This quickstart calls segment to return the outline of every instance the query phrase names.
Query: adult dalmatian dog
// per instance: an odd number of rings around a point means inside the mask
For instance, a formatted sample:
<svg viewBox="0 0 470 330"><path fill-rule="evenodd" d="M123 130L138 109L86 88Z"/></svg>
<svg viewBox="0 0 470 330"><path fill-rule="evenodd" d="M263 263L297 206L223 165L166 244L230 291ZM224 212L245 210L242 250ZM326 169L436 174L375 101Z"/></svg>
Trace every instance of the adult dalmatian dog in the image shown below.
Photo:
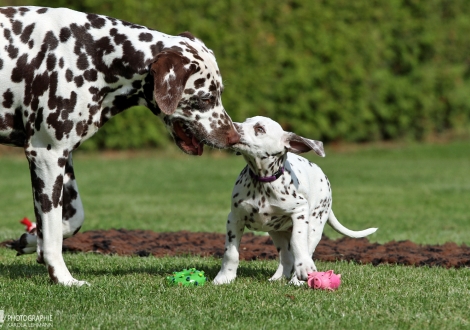
<svg viewBox="0 0 470 330"><path fill-rule="evenodd" d="M0 7L0 143L24 148L30 170L38 235L24 234L13 246L20 254L37 252L37 261L46 264L51 281L65 285L83 285L87 282L74 279L66 266L61 252L63 239L77 233L84 221L84 213L73 170L72 153L82 142L89 138L113 116L135 105L144 105L163 120L178 147L189 155L202 155L204 144L217 148L226 148L238 142L240 137L221 102L223 87L221 76L213 53L203 43L188 32L172 36L141 26L105 16L84 13L62 8L57 9L36 7Z"/></svg>

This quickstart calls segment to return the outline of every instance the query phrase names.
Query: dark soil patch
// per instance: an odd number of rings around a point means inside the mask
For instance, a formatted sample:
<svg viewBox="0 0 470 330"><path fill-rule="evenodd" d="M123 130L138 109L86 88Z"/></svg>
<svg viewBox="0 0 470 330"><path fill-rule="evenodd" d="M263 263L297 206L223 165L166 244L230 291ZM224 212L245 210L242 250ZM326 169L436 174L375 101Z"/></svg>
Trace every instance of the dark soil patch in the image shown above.
<svg viewBox="0 0 470 330"><path fill-rule="evenodd" d="M105 254L130 255L147 256L152 255L158 257L167 256L190 255L222 257L224 252L225 235L217 233L196 233L187 231L158 233L150 231L138 230L114 229L110 230L100 230L81 233L64 241L63 252L91 252ZM470 248L464 244L460 246L454 243L447 243L443 245L419 245L409 241L390 242L385 244L371 243L366 238L356 239L344 237L335 241L323 236L314 254L314 260L330 261L343 260L366 264L370 263L374 265L385 264L394 264L420 266L439 266L447 268L455 267L456 268L470 266ZM269 236L258 236L248 233L243 236L240 248L240 259L249 260L275 259L279 256ZM0 244L5 247L9 242L4 242Z"/></svg>

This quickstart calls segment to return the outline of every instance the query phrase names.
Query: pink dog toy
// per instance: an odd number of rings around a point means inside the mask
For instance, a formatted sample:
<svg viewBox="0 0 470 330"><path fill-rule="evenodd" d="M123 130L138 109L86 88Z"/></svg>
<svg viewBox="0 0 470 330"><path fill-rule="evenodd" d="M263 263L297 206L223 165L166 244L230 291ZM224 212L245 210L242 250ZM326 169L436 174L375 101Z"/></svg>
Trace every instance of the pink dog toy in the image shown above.
<svg viewBox="0 0 470 330"><path fill-rule="evenodd" d="M308 274L308 278L307 282L309 287L313 289L319 289L328 290L332 291L337 289L341 283L341 274L334 274L334 270L330 270L326 272L313 272Z"/></svg>
<svg viewBox="0 0 470 330"><path fill-rule="evenodd" d="M36 228L36 224L31 222L28 218L24 217L26 218L22 218L24 219L19 222L23 224L26 226L26 230L28 233L32 233Z"/></svg>

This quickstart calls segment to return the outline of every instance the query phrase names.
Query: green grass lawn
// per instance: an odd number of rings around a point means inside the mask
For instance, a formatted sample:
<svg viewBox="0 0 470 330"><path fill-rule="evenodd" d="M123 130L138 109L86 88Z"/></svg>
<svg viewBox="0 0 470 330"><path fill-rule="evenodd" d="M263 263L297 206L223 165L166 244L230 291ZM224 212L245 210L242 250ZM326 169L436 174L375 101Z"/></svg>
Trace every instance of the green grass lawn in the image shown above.
<svg viewBox="0 0 470 330"><path fill-rule="evenodd" d="M315 262L320 270L333 269L344 277L342 284L337 292L314 291L266 281L278 267L275 261L241 262L237 282L224 286L207 285L195 288L176 288L165 285L165 276L174 271L190 266L204 270L209 279L214 278L220 266L220 259L185 257L159 259L153 258L102 256L90 254L65 255L66 262L76 278L91 282L93 286L84 288L66 288L50 284L44 267L35 263L35 256L16 257L12 251L0 248L0 310L5 310L5 315L52 314L54 328L74 329L155 329L160 328L197 329L311 329L315 327L349 329L462 329L470 327L470 269L449 270L438 268L418 268L389 265L376 267L343 262L331 263ZM470 244L470 155L470 142L455 142L443 145L415 145L383 149L371 147L343 152L326 149L327 157L322 159L313 155L307 157L322 167L332 183L335 216L350 229L380 228L369 240L382 243L392 240L409 240L424 244L441 244L448 241ZM86 213L86 220L82 230L118 228L164 231L188 230L193 231L224 232L233 183L244 164L242 158L216 151L198 158L176 154L140 153L131 156L75 153L76 174ZM18 237L24 230L18 222L25 216L33 218L31 191L27 163L21 156L0 157L0 240ZM340 237L327 226L324 232L331 237Z"/></svg>

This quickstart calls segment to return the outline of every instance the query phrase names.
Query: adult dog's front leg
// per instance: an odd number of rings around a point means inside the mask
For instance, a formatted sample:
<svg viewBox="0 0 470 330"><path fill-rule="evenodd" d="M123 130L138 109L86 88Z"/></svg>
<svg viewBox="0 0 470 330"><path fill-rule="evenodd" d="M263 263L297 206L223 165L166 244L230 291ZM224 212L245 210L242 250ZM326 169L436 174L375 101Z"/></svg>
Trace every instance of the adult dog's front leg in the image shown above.
<svg viewBox="0 0 470 330"><path fill-rule="evenodd" d="M65 166L65 173L63 181L62 210L62 231L63 239L74 235L80 230L84 220L84 212L75 177L72 159L72 153L70 153ZM24 233L20 238L12 243L11 247L16 250L18 255L33 253L37 250L37 234ZM38 262L43 263L42 258L38 258Z"/></svg>
<svg viewBox="0 0 470 330"><path fill-rule="evenodd" d="M292 252L294 256L295 262L295 275L298 280L302 281L306 281L308 278L308 273L310 272L317 271L311 255L309 255L308 242L309 218L307 212L300 212L293 215L292 218L293 226L291 240L291 246Z"/></svg>
<svg viewBox="0 0 470 330"><path fill-rule="evenodd" d="M38 261L45 263L52 282L70 286L87 284L85 282L74 279L67 268L63 259L62 252L62 244L63 240L62 223L63 187L64 183L65 167L69 155L67 151L59 152L42 148L31 148L26 150L26 154L29 162L32 182L34 204L37 226L37 243Z"/></svg>
<svg viewBox="0 0 470 330"><path fill-rule="evenodd" d="M236 278L236 274L239 263L239 247L242 235L245 227L245 223L234 216L232 211L228 216L227 227L227 232L225 244L225 251L222 263L221 269L213 281L214 284L224 284L232 282Z"/></svg>

